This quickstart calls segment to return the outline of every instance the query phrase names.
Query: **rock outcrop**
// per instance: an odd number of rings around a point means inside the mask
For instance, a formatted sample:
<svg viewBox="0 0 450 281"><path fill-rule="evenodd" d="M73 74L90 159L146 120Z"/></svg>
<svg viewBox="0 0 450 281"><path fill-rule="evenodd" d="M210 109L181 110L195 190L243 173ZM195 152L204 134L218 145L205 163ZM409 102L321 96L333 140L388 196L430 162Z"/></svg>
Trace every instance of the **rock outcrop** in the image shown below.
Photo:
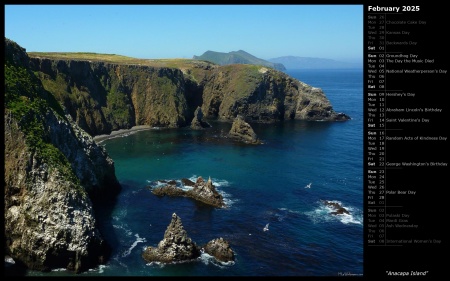
<svg viewBox="0 0 450 281"><path fill-rule="evenodd" d="M333 209L335 211L330 212L330 214L335 215L350 214L349 211L340 204L336 202L332 201L322 200L323 203L327 206Z"/></svg>
<svg viewBox="0 0 450 281"><path fill-rule="evenodd" d="M161 187L158 187L152 188L152 193L159 196L173 196L171 197L180 196L187 196L185 191L178 187L174 184L168 184Z"/></svg>
<svg viewBox="0 0 450 281"><path fill-rule="evenodd" d="M195 259L200 256L200 248L188 237L187 233L184 229L180 218L173 212L171 221L166 230L163 239L159 242L157 247L152 247L150 246L145 249L142 255L143 259L148 262L158 262L167 263L187 261Z"/></svg>
<svg viewBox="0 0 450 281"><path fill-rule="evenodd" d="M166 230L163 239L159 242L157 247L150 246L145 249L142 254L143 259L148 263L155 262L168 263L192 261L200 257L202 251L212 256L220 262L227 262L234 261L235 257L234 252L231 248L229 242L221 237L210 241L202 247L199 247L188 235L182 224L180 216L179 217L173 212L171 221Z"/></svg>
<svg viewBox="0 0 450 281"><path fill-rule="evenodd" d="M232 126L228 134L229 137L238 141L250 144L260 144L262 143L258 138L252 127L246 122L245 121L242 116L238 115L235 119L232 124Z"/></svg>
<svg viewBox="0 0 450 281"><path fill-rule="evenodd" d="M250 122L269 123L293 119L313 121L343 121L351 118L343 113L338 113L334 111L330 102L320 88L315 88L276 70L250 65L226 65L211 70L203 87L202 104L202 110L206 118L210 119L214 118L225 121L233 121L236 116L240 115Z"/></svg>
<svg viewBox="0 0 450 281"><path fill-rule="evenodd" d="M164 186L152 188L152 193L159 196L180 196L189 197L196 200L208 205L219 208L226 207L223 197L216 189L212 182L211 177L206 182L201 176L197 178L195 183L187 179L182 179L181 181L183 185L187 186L192 187L192 189L184 190L177 186L176 181L158 181L161 182L166 183Z"/></svg>
<svg viewBox="0 0 450 281"><path fill-rule="evenodd" d="M5 109L4 114L5 166L4 245L5 253L18 263L31 269L46 271L55 268L66 268L73 271L80 272L106 262L110 252L109 248L97 227L97 223L93 208L93 200L100 200L104 197L115 196L121 189L115 175L114 163L103 147L97 145L89 134L83 131L72 119L70 115L66 115L52 94L46 91L39 80L30 69L28 57L24 49L11 40L5 38Z"/></svg>
<svg viewBox="0 0 450 281"><path fill-rule="evenodd" d="M207 182L202 177L198 177L194 186L193 189L186 191L187 196L204 203L216 207L226 207L224 202L223 197L220 193L218 193L215 187L212 182L210 176Z"/></svg>
<svg viewBox="0 0 450 281"><path fill-rule="evenodd" d="M274 69L256 65L237 64L220 66L197 60L185 60L168 68L165 61L133 59L130 63L112 62L109 57L101 62L101 55L92 60L86 59L78 59L70 60L46 56L46 54L32 53L30 66L38 75L46 90L54 94L55 98L62 104L64 109L81 128L92 135L108 134L113 130L128 129L134 126L144 125L175 128L190 126L192 122L197 123L199 114L197 110L200 106L203 117L209 120L215 119L231 123L238 114L243 116L249 122L271 123L290 119L330 121L345 121L351 117L334 111L330 102L320 88L315 88Z"/></svg>
<svg viewBox="0 0 450 281"><path fill-rule="evenodd" d="M201 108L202 107L197 107L197 108L194 113L194 117L191 123L191 129L198 130L200 130L211 127L212 126L208 123L202 120L203 116L203 114Z"/></svg>
<svg viewBox="0 0 450 281"><path fill-rule="evenodd" d="M235 256L234 252L231 248L229 242L220 237L221 238L214 239L208 242L203 248L205 252L212 256L217 260L223 262L228 262L233 261L235 260Z"/></svg>

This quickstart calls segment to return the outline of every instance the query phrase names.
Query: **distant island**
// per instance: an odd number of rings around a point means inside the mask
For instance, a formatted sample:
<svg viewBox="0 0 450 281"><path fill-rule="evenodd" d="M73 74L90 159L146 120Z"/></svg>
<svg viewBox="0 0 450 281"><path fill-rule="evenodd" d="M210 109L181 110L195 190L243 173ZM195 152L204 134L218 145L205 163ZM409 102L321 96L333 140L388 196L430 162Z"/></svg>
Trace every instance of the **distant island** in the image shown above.
<svg viewBox="0 0 450 281"><path fill-rule="evenodd" d="M282 63L272 62L258 58L242 50L234 51L227 53L211 51L207 51L200 56L193 56L193 60L202 60L211 62L219 65L240 64L247 64L262 65L268 67L274 68L274 69L282 71L286 70L285 66Z"/></svg>
<svg viewBox="0 0 450 281"><path fill-rule="evenodd" d="M197 60L205 61L220 65L241 64L245 64L260 65L273 68L280 71L284 71L290 69L340 69L361 68L363 67L362 63L350 63L324 58L303 57L295 56L283 56L266 60L254 56L242 50L228 52L228 53L212 51L209 50L199 56L194 55L192 59Z"/></svg>
<svg viewBox="0 0 450 281"><path fill-rule="evenodd" d="M292 56L281 56L283 57L274 58L267 60L273 63L277 63L282 64L288 69L332 69L353 68L362 68L362 61L360 64L356 63L349 63L323 58L302 57Z"/></svg>

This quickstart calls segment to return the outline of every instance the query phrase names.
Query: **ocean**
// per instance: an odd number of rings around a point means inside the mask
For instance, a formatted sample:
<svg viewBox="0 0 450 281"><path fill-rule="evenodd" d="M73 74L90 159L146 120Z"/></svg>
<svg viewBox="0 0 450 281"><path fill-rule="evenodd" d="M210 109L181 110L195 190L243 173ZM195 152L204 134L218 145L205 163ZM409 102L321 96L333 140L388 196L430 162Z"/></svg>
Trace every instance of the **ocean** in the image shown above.
<svg viewBox="0 0 450 281"><path fill-rule="evenodd" d="M103 218L100 228L113 250L111 258L106 264L80 274L80 276L340 276L344 274L362 275L363 269L363 69L333 69L329 70L287 70L288 74L312 86L321 88L332 103L334 111L347 113L352 119L345 122L325 122L289 121L273 124L251 124L256 134L265 143L261 145L243 145L221 137L221 133L230 131L231 123L209 122L214 127L201 131L187 129L154 129L127 134L101 142L115 162L116 175L122 186L122 191L115 202L97 210L99 216ZM147 246L156 247L163 236L174 212L179 216L188 235L197 245L202 245L213 239L222 237L228 241L235 254L235 262L219 263L205 253L195 261L173 264L146 263L140 255ZM184 197L159 197L151 193L149 186L156 186L159 180L178 180L188 178L194 181L199 175L205 179L211 178L218 191L224 196L228 208L218 209L204 205ZM333 215L322 199L342 204L351 214ZM63 276L75 275L62 269L46 273L31 271L26 273L31 276ZM268 224L269 231L262 230Z"/></svg>

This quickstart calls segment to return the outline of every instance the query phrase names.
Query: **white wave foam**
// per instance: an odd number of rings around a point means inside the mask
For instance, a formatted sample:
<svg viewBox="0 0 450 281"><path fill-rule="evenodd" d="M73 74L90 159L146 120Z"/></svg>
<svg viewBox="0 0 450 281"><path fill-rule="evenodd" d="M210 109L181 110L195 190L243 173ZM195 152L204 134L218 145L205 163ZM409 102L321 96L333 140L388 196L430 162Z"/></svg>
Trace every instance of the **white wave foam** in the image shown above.
<svg viewBox="0 0 450 281"><path fill-rule="evenodd" d="M5 261L6 263L15 264L15 261L13 260L14 259L8 256L5 256Z"/></svg>
<svg viewBox="0 0 450 281"><path fill-rule="evenodd" d="M342 223L347 224L351 223L356 224L362 224L362 219L360 219L351 215L345 214L341 214L343 215L336 215L339 216Z"/></svg>
<svg viewBox="0 0 450 281"><path fill-rule="evenodd" d="M55 272L63 272L68 270L65 268L55 268L57 269L53 269L50 271Z"/></svg>
<svg viewBox="0 0 450 281"><path fill-rule="evenodd" d="M277 221L281 222L282 221L289 215L292 214L300 214L300 212L292 210L285 208L278 208L279 211L282 211L278 213L278 212L269 211L269 215L275 217Z"/></svg>
<svg viewBox="0 0 450 281"><path fill-rule="evenodd" d="M125 216L126 218L127 213L127 209L125 208L123 209L114 215L113 214L112 218L117 221L122 220Z"/></svg>
<svg viewBox="0 0 450 281"><path fill-rule="evenodd" d="M125 268L128 268L127 264L123 263L120 261L118 256L114 256L113 259L121 266Z"/></svg>
<svg viewBox="0 0 450 281"><path fill-rule="evenodd" d="M117 224L113 224L113 228L123 230L125 234L129 237L133 235L131 234L133 234L131 230L127 228L122 224L118 225Z"/></svg>
<svg viewBox="0 0 450 281"><path fill-rule="evenodd" d="M217 187L221 187L228 186L231 184L226 180L221 180L213 178L212 180L214 185Z"/></svg>
<svg viewBox="0 0 450 281"><path fill-rule="evenodd" d="M136 247L138 243L142 243L147 241L146 240L145 238L140 238L138 234L135 234L136 239L133 243L129 249L122 254L122 257L125 257L131 254L131 251Z"/></svg>
<svg viewBox="0 0 450 281"><path fill-rule="evenodd" d="M164 180L159 180L153 181L147 180L147 181L152 188L155 188L164 186L168 183Z"/></svg>
<svg viewBox="0 0 450 281"><path fill-rule="evenodd" d="M226 180L214 178L211 178L212 181L214 186L217 187L229 186L230 183ZM187 179L195 183L197 181L198 177L197 175L194 175ZM204 181L205 180L209 179L209 175L208 177L203 177Z"/></svg>
<svg viewBox="0 0 450 281"><path fill-rule="evenodd" d="M287 212L288 213L299 214L302 212L292 210L285 208L278 208L279 210Z"/></svg>
<svg viewBox="0 0 450 281"><path fill-rule="evenodd" d="M225 204L227 207L231 207L233 205L240 200L238 199L233 199L231 195L227 193L222 191L218 191L222 196Z"/></svg>
<svg viewBox="0 0 450 281"><path fill-rule="evenodd" d="M235 264L235 261L230 261L226 262L218 261L217 259L210 255L204 252L202 248L201 253L200 258L198 259L206 265L207 265L210 263L221 268L225 268L231 266Z"/></svg>
<svg viewBox="0 0 450 281"><path fill-rule="evenodd" d="M193 182L195 183L198 177L197 175L194 175L189 178L188 179Z"/></svg>
<svg viewBox="0 0 450 281"><path fill-rule="evenodd" d="M107 265L99 265L98 267L87 270L90 272L97 272L101 274L104 273L104 269L108 267Z"/></svg>
<svg viewBox="0 0 450 281"><path fill-rule="evenodd" d="M304 213L315 223L328 222L337 220L344 224L355 224L362 225L363 221L362 213L358 208L350 206L346 206L341 202L336 200L328 201L329 202L338 204L348 211L351 214L333 214L331 213L337 211L330 206L323 204L323 202L319 202L319 207L309 212Z"/></svg>
<svg viewBox="0 0 450 281"><path fill-rule="evenodd" d="M162 268L166 265L165 264L161 262L154 261L152 262L146 263L147 266L159 266L157 267Z"/></svg>

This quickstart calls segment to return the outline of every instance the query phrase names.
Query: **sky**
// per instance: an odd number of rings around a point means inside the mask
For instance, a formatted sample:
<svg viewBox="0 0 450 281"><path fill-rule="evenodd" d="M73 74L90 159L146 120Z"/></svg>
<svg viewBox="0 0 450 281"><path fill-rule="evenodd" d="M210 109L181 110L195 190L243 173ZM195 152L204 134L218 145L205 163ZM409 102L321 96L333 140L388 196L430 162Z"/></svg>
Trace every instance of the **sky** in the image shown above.
<svg viewBox="0 0 450 281"><path fill-rule="evenodd" d="M208 51L227 52L242 50L264 60L285 56L324 58L353 63L361 63L363 56L363 5L178 5L12 5L5 5L5 37L17 43L28 52L90 52L106 54L113 54L146 59L169 58L191 58L195 55L199 56Z"/></svg>

